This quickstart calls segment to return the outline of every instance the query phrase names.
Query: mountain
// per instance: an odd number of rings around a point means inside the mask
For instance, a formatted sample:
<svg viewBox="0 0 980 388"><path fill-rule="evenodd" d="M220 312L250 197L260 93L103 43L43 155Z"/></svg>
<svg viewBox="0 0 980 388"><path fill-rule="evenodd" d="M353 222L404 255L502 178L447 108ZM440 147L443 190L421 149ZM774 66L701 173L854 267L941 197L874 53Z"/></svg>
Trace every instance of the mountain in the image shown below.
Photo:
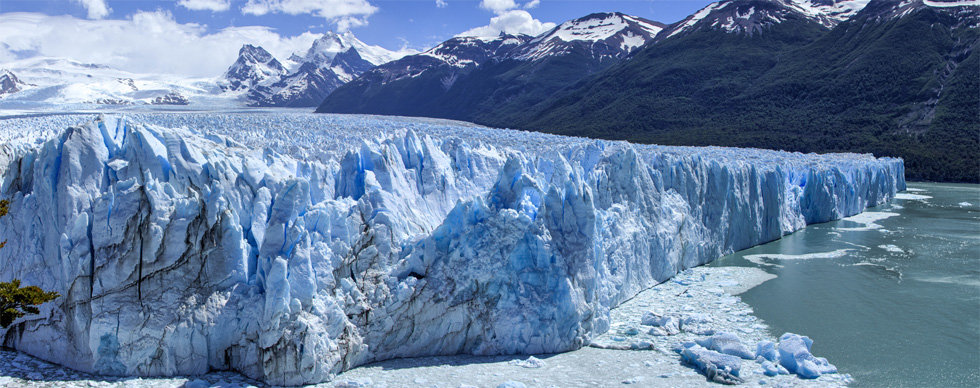
<svg viewBox="0 0 980 388"><path fill-rule="evenodd" d="M620 13L598 13L566 22L536 37L505 35L492 38L470 37L453 38L424 53L406 57L371 70L330 94L318 108L317 112L393 114L473 120L504 115L511 111L536 104L561 89L623 60L654 37L665 25Z"/></svg>
<svg viewBox="0 0 980 388"><path fill-rule="evenodd" d="M658 39L659 40L700 30L717 30L742 33L750 35L761 33L769 27L786 21L797 20L807 20L831 28L852 16L865 7L869 0L738 0L734 1L722 1L711 4L681 21L670 26Z"/></svg>
<svg viewBox="0 0 980 388"><path fill-rule="evenodd" d="M610 325L612 308L681 272L741 249L773 240L811 224L848 217L894 198L905 186L901 160L858 155L808 155L755 149L656 147L579 139L420 120L265 113L208 115L144 114L133 116L52 115L0 120L6 168L0 174L10 210L0 223L9 240L0 253L0 279L17 279L63 295L39 314L18 319L0 333L4 346L82 371L101 375L184 376L234 370L272 386L293 386L322 383L353 367L381 360L426 356L558 353L587 346L601 333L619 334ZM635 338L618 343L648 350L651 344ZM711 288L685 275L684 287ZM325 386L366 386L338 379ZM808 378L826 370L810 362ZM389 128L407 128L390 135L379 134ZM696 303L699 309L718 309L714 304Z"/></svg>
<svg viewBox="0 0 980 388"><path fill-rule="evenodd" d="M830 5L846 6L847 2L815 1L808 3L827 12L819 15L796 12L801 1L768 0L738 0L717 2L665 30L656 40L633 55L632 59L593 76L539 104L519 108L507 115L480 118L478 123L563 134L678 145L713 145L769 148L806 152L864 152L904 158L910 179L977 182L980 178L980 166L976 165L980 110L976 102L980 69L980 8L978 2L898 1L872 0L837 24L826 22L847 13L836 13ZM726 24L732 15L754 15L769 14L761 22Z"/></svg>
<svg viewBox="0 0 980 388"><path fill-rule="evenodd" d="M350 32L340 34L328 32L314 42L309 50L303 55L293 54L287 62L292 70L288 70L268 52L260 47L246 45L241 50L238 59L224 75L232 90L247 89L246 104L252 106L283 106L292 107L317 106L328 93L371 68L398 58L402 55L377 46L370 46L359 40Z"/></svg>
<svg viewBox="0 0 980 388"><path fill-rule="evenodd" d="M44 57L34 57L2 64L8 70L0 73L0 86L6 91L0 109L64 109L64 104L133 105L171 105L202 104L212 106L234 106L236 102L234 96L223 92L214 78L188 78L176 75L145 74L126 71L99 64L84 63L64 58Z"/></svg>
<svg viewBox="0 0 980 388"><path fill-rule="evenodd" d="M277 80L288 73L286 68L266 50L260 47L247 44L240 49L238 58L234 64L227 70L223 76L231 84L225 89L236 90L241 90L250 89L267 82L269 80Z"/></svg>
<svg viewBox="0 0 980 388"><path fill-rule="evenodd" d="M18 92L31 85L27 84L19 79L18 77L8 70L4 69L0 69L0 98L6 95Z"/></svg>

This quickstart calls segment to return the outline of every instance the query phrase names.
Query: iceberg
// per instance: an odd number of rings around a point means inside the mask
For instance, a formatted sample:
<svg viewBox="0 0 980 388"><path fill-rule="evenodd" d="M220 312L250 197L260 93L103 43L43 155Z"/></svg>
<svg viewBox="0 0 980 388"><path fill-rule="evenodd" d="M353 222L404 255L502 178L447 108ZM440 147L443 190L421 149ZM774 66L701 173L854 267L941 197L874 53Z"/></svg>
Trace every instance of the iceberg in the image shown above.
<svg viewBox="0 0 980 388"><path fill-rule="evenodd" d="M62 125L81 116L37 117L0 120L2 183L0 194L11 201L10 214L0 220L7 246L0 251L0 282L13 279L61 293L62 297L0 332L3 345L81 371L110 375L155 376L195 375L214 370L234 370L272 385L324 383L340 372L370 362L401 357L461 354L489 355L554 353L578 349L610 328L609 309L682 271L741 249L777 239L810 223L840 219L889 200L905 188L902 160L850 154L820 155L758 150L649 146L483 128L435 121L345 116L279 114L134 114L127 117L109 115L77 125Z"/></svg>

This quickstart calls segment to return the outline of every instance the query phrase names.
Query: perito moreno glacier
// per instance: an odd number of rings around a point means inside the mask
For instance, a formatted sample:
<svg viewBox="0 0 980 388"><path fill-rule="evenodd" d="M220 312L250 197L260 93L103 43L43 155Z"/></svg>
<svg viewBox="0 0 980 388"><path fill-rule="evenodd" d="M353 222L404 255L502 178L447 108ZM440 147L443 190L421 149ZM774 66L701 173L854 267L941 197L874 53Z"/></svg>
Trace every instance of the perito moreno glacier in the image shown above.
<svg viewBox="0 0 980 388"><path fill-rule="evenodd" d="M326 382L340 372L371 361L421 355L547 353L575 350L609 329L609 309L684 269L707 263L725 254L779 238L808 224L849 216L886 201L905 188L902 160L850 154L820 155L745 149L646 146L476 127L440 121L348 116L268 114L151 114L30 117L2 120L2 197L11 200L10 215L0 220L7 246L0 251L0 282L15 278L64 295L0 333L4 345L82 371L113 375L156 376L201 374L213 370L233 370L274 385Z"/></svg>

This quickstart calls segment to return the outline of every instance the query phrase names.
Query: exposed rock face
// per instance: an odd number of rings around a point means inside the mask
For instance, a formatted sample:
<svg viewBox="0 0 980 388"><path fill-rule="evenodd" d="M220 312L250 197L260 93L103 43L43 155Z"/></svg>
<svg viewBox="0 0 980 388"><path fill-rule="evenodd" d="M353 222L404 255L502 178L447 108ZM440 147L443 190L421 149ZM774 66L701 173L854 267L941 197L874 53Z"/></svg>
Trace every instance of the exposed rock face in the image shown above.
<svg viewBox="0 0 980 388"><path fill-rule="evenodd" d="M271 384L290 385L327 381L336 373L370 361L417 355L543 353L575 350L609 327L608 309L684 269L711 261L723 254L777 238L804 225L844 217L887 200L904 187L902 160L856 155L818 156L754 150L674 148L552 138L564 144L548 152L519 151L447 138L420 137L411 131L380 139L370 139L329 163L297 159L271 151L248 149L231 140L192 131L136 124L110 118L74 127L41 144L3 148L3 196L11 200L10 216L0 219L8 244L0 253L0 280L18 279L64 295L36 316L25 317L0 334L4 345L84 371L116 375L189 375L230 368ZM500 140L527 135L500 132ZM291 133L278 132L286 142Z"/></svg>
<svg viewBox="0 0 980 388"><path fill-rule="evenodd" d="M6 95L18 92L30 85L22 81L8 70L0 70L0 98Z"/></svg>
<svg viewBox="0 0 980 388"><path fill-rule="evenodd" d="M156 105L189 105L189 100L184 96L178 92L172 91L165 95L157 97L151 100L151 104Z"/></svg>
<svg viewBox="0 0 980 388"><path fill-rule="evenodd" d="M229 83L228 89L233 90L240 90L252 88L264 83L267 80L276 80L280 77L286 75L287 71L278 60L277 60L267 51L261 47L246 44L240 49L238 58L235 63L231 65L224 75L224 77Z"/></svg>

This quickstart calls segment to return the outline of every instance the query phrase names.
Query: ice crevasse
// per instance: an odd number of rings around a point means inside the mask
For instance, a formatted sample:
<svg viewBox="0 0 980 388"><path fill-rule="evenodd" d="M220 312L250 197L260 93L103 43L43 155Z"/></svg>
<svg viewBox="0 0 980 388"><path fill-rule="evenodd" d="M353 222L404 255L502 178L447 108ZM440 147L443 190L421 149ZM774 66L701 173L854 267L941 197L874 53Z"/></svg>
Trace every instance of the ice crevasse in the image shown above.
<svg viewBox="0 0 980 388"><path fill-rule="evenodd" d="M0 281L16 278L63 295L37 315L23 318L0 334L4 345L76 369L100 374L148 376L187 375L230 369L275 385L325 382L341 371L372 361L420 355L546 353L575 350L609 328L609 309L684 269L712 261L728 253L772 240L812 223L838 219L886 201L905 188L902 160L861 155L812 155L759 150L665 147L555 137L551 147L528 151L495 142L502 132L509 138L535 135L486 129L485 141L406 130L389 135L365 137L358 146L324 159L297 157L187 127L170 128L119 117L105 117L59 131L40 142L5 145L0 152L3 196L11 201L10 214L0 220L7 246L0 251Z"/></svg>

